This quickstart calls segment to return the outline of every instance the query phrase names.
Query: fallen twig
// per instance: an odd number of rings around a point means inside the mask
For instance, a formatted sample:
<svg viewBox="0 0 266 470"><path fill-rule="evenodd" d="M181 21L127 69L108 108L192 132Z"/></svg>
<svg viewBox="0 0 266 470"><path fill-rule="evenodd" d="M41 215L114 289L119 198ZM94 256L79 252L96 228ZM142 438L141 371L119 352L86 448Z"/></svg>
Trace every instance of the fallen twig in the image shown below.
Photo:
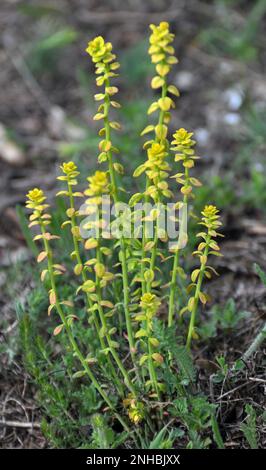
<svg viewBox="0 0 266 470"><path fill-rule="evenodd" d="M32 422L33 423L29 422L9 421L0 421L0 426L7 427L14 427L28 429L40 429L40 423Z"/></svg>
<svg viewBox="0 0 266 470"><path fill-rule="evenodd" d="M249 382L246 382L236 387L221 395L217 398L217 402L218 401L227 396L242 388L247 385L248 385Z"/></svg>
<svg viewBox="0 0 266 470"><path fill-rule="evenodd" d="M249 380L254 382L265 383L266 385L266 380L258 378L250 377L249 376Z"/></svg>

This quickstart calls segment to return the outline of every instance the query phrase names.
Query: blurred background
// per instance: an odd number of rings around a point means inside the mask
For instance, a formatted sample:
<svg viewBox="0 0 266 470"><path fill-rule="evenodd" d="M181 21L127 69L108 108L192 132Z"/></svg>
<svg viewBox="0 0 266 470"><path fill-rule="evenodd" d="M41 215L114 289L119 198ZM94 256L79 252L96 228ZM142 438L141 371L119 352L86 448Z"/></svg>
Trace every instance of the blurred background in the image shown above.
<svg viewBox="0 0 266 470"><path fill-rule="evenodd" d="M0 188L1 193L0 212L0 235L1 265L8 263L8 259L23 254L23 244L15 207L24 201L24 196L29 187L41 185L44 189L53 194L58 163L63 159L75 159L85 171L96 166L97 135L95 122L91 119L96 108L92 97L95 91L94 75L89 56L85 52L87 42L95 35L103 35L113 43L122 65L118 81L122 111L117 117L123 124L120 146L122 158L127 164L128 173L138 165L142 157L139 133L147 123L146 108L153 98L149 83L153 72L147 53L150 23L167 19L176 35L175 48L180 61L171 78L181 91L171 126L173 131L181 126L194 131L201 160L199 169L208 185L200 190L199 205L209 199L225 210L230 220L230 230L241 231L242 217L262 218L265 210L266 193L264 189L266 129L265 28L266 1L228 0L202 1L132 0L77 0L35 1L1 0L0 87Z"/></svg>
<svg viewBox="0 0 266 470"><path fill-rule="evenodd" d="M224 256L220 270L222 274L216 294L217 301L233 297L240 307L251 307L265 299L265 292L254 275L253 266L254 260L266 268L266 191L265 186L266 164L265 156L266 144L266 50L265 46L266 0L216 0L212 1L188 0L44 0L1 0L0 11L0 265L1 306L0 335L2 405L6 407L11 383L17 394L23 394L23 370L17 361L17 321L13 302L23 302L31 288L31 275L23 270L33 256L24 241L22 211L17 207L25 202L25 194L30 187L40 186L46 190L50 199L54 196L58 163L68 159L74 160L86 174L97 165L97 127L92 118L96 109L93 99L95 88L93 69L85 49L88 41L96 35L102 35L112 42L121 63L121 70L118 82L122 109L117 118L124 126L119 138L122 161L126 164L127 174L137 167L143 157L139 133L149 122L145 111L153 99L149 81L154 73L147 54L148 45L149 24L165 20L170 22L172 31L176 34L175 45L179 63L174 69L171 80L181 91L171 124L171 132L182 126L194 132L198 145L198 154L202 157L198 169L199 176L206 185L199 189L196 204L199 209L205 202L214 203L222 210L226 239L223 245ZM24 414L28 404L32 404L32 392L27 391L22 406L13 402L7 406L16 408L17 415ZM42 446L41 435L27 435L26 447ZM8 447L10 434L5 429L1 437ZM16 446L20 445L20 434L16 435ZM129 191L131 182L127 179Z"/></svg>

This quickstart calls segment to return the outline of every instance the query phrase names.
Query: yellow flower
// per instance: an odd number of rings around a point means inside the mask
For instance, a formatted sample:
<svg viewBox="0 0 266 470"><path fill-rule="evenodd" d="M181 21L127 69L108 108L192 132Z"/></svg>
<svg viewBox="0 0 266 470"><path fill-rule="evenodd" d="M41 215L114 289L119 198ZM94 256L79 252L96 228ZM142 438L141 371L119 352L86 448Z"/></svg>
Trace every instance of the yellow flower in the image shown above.
<svg viewBox="0 0 266 470"><path fill-rule="evenodd" d="M145 193L155 200L161 192L166 198L170 196L167 183L164 181L168 176L170 170L170 166L166 160L167 154L165 147L162 143L153 142L151 146L148 149L148 158L142 167L145 168L147 177L153 182L153 186L151 184Z"/></svg>
<svg viewBox="0 0 266 470"><path fill-rule="evenodd" d="M103 92L95 94L94 98L96 102L103 101L98 107L97 111L93 119L96 121L104 120L104 127L99 130L99 136L105 135L105 137L99 144L100 153L98 156L99 163L105 162L108 158L108 152L115 151L115 149L112 145L110 133L106 129L107 124L111 129L120 130L120 124L115 121L110 121L109 107L119 108L120 104L112 98L113 96L118 93L118 88L112 85L112 79L119 75L115 72L121 66L116 60L116 56L112 51L113 47L111 42L106 42L102 36L98 36L88 43L88 46L86 50L95 64L95 72L97 76L96 81L96 85L104 88Z"/></svg>
<svg viewBox="0 0 266 470"><path fill-rule="evenodd" d="M126 408L128 408L128 415L131 421L135 424L139 424L143 419L145 415L145 410L144 406L142 402L136 400L132 395L133 394L129 394L127 398L123 400L123 403Z"/></svg>
<svg viewBox="0 0 266 470"><path fill-rule="evenodd" d="M174 52L174 48L168 45L173 42L174 38L174 34L170 33L169 28L169 22L162 22L157 26L151 23L150 28L152 32L150 36L150 42L151 46L149 52L151 55L160 53L164 53L173 54Z"/></svg>
<svg viewBox="0 0 266 470"><path fill-rule="evenodd" d="M85 195L92 196L100 196L105 193L109 193L109 182L107 173L102 171L96 171L93 176L87 178L87 179L89 183L89 188L85 191Z"/></svg>
<svg viewBox="0 0 266 470"><path fill-rule="evenodd" d="M210 219L208 218L218 217L217 213L218 215L218 211L219 212L215 205L207 205L204 207L204 211L203 209L202 214L204 217Z"/></svg>
<svg viewBox="0 0 266 470"><path fill-rule="evenodd" d="M202 220L201 224L205 226L210 230L215 230L222 224L219 220L219 210L213 205L206 205L201 213L203 217L202 216Z"/></svg>
<svg viewBox="0 0 266 470"><path fill-rule="evenodd" d="M174 49L171 45L174 39L174 34L170 33L169 28L169 24L166 22L162 22L157 26L151 23L150 28L152 30L152 34L150 36L150 44L149 53L152 59L152 63L156 64L156 70L159 76L164 80L164 78L169 72L172 65L178 62L174 54ZM153 86L157 87L156 82ZM158 78L155 79L158 81Z"/></svg>
<svg viewBox="0 0 266 470"><path fill-rule="evenodd" d="M164 159L166 155L165 146L159 143L153 142L151 146L148 150L148 158L150 162L160 165L160 164Z"/></svg>
<svg viewBox="0 0 266 470"><path fill-rule="evenodd" d="M140 301L140 305L143 310L148 310L148 311L156 313L160 305L160 301L156 296L155 294L150 293L146 293L144 294L143 294Z"/></svg>
<svg viewBox="0 0 266 470"><path fill-rule="evenodd" d="M158 175L159 177L159 172L165 172L171 169L166 161L167 153L164 145L156 142L153 142L151 146L147 150L148 158L144 165L148 169L152 171L146 173L149 178L154 180ZM169 175L165 174L160 174L161 179L163 179Z"/></svg>
<svg viewBox="0 0 266 470"><path fill-rule="evenodd" d="M61 181L66 181L68 184L73 185L77 185L77 181L76 178L79 174L78 170L77 172L77 167L75 163L71 161L69 162L64 162L60 167L65 176L58 176L57 179ZM59 192L58 195L60 194Z"/></svg>
<svg viewBox="0 0 266 470"><path fill-rule="evenodd" d="M46 199L46 198L42 190L38 188L34 188L27 193L26 198L27 196L26 206L27 208L34 209L40 209L40 211L43 207L42 204Z"/></svg>
<svg viewBox="0 0 266 470"><path fill-rule="evenodd" d="M68 176L75 177L80 173L77 171L77 167L74 162L70 161L71 162L63 163L60 167L63 172L64 173Z"/></svg>
<svg viewBox="0 0 266 470"><path fill-rule="evenodd" d="M70 161L71 162L64 163L59 167L66 176L58 176L57 179L62 181L66 181L70 184L72 185L76 185L77 183L76 177L80 174L79 173L77 170L77 167L74 162Z"/></svg>
<svg viewBox="0 0 266 470"><path fill-rule="evenodd" d="M176 147L174 150L184 150L184 149L193 147L195 145L195 141L190 138L193 136L193 132L189 132L183 128L178 129L173 135L174 138L172 142L172 145Z"/></svg>
<svg viewBox="0 0 266 470"><path fill-rule="evenodd" d="M113 53L112 55L112 44L109 42L105 42L103 37L102 36L98 36L93 39L93 40L89 42L86 51L92 58L93 62L97 63L101 62L106 63L111 62L115 57Z"/></svg>
<svg viewBox="0 0 266 470"><path fill-rule="evenodd" d="M135 424L139 424L142 420L144 416L144 406L141 404L143 403L138 403L137 406L130 408L128 412L129 417L131 421ZM142 405L141 407L139 406Z"/></svg>
<svg viewBox="0 0 266 470"><path fill-rule="evenodd" d="M175 161L183 160L183 166L186 168L192 168L194 165L194 161L200 157L195 156L195 151L192 147L197 143L191 138L193 136L193 132L189 132L183 128L178 129L173 135L174 138L171 143L173 145L172 150L176 151L175 157Z"/></svg>
<svg viewBox="0 0 266 470"><path fill-rule="evenodd" d="M171 143L174 146L170 148L178 153L175 154L175 161L181 161L185 171L184 173L178 173L171 178L175 178L177 183L181 184L181 193L186 197L195 197L192 193L193 186L201 186L200 182L197 178L189 176L189 170L194 167L195 162L194 161L200 158L195 155L195 151L193 147L196 143L191 137L193 136L193 132L189 132L183 128L179 128L173 135L173 139Z"/></svg>

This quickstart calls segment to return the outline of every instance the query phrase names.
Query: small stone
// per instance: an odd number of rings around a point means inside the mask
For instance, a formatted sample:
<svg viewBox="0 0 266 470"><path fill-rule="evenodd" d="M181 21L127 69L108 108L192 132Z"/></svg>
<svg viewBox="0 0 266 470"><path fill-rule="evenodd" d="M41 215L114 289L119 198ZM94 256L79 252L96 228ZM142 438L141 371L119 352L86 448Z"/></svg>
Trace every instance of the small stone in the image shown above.
<svg viewBox="0 0 266 470"><path fill-rule="evenodd" d="M243 100L243 93L240 89L234 88L230 88L232 89L227 89L223 94L223 98L230 110L235 111L236 111L242 106Z"/></svg>
<svg viewBox="0 0 266 470"><path fill-rule="evenodd" d="M236 125L240 123L241 119L240 115L237 113L233 113L234 112L230 113L226 113L223 118L223 120L226 124L231 125Z"/></svg>
<svg viewBox="0 0 266 470"><path fill-rule="evenodd" d="M195 134L195 138L198 144L204 146L209 142L209 131L205 128L197 128L194 133Z"/></svg>
<svg viewBox="0 0 266 470"><path fill-rule="evenodd" d="M182 91L187 91L191 89L194 83L195 77L191 72L187 71L182 71L178 73L175 78L175 85Z"/></svg>

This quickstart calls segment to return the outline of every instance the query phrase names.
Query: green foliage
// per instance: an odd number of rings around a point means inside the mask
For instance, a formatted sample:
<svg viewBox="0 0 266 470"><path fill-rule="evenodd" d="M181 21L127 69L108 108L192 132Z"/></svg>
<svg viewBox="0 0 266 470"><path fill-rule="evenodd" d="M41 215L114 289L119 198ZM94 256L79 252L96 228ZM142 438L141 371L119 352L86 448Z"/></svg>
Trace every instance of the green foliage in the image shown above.
<svg viewBox="0 0 266 470"><path fill-rule="evenodd" d="M166 328L165 324L160 321L156 321L154 325L154 332L160 343L160 351L164 357L169 359L164 369L165 379L165 383L166 383L170 393L173 392L174 388L180 384L185 386L194 382L196 377L196 372L191 354L182 344L182 338L177 338L176 335L175 328ZM171 368L169 371L169 365L171 362L171 356L177 364L179 375L177 380L176 374L171 373Z"/></svg>
<svg viewBox="0 0 266 470"><path fill-rule="evenodd" d="M264 271L262 270L258 264L254 264L254 267L256 272L260 278L263 284L266 286L266 275Z"/></svg>
<svg viewBox="0 0 266 470"><path fill-rule="evenodd" d="M128 440L129 434L125 432L121 433L118 435L107 425L106 418L98 413L91 416L91 420L92 432L90 444L85 448L100 449L109 449L116 448L122 445L127 438Z"/></svg>
<svg viewBox="0 0 266 470"><path fill-rule="evenodd" d="M224 356L221 356L216 358L216 361L219 367L218 371L217 372L213 377L213 382L216 383L220 383L224 381L227 376L229 372L229 365L228 365Z"/></svg>
<svg viewBox="0 0 266 470"><path fill-rule="evenodd" d="M219 449L224 449L224 444L220 431L217 421L216 416L215 418L214 412L211 417L212 428L213 432L213 436L216 443Z"/></svg>
<svg viewBox="0 0 266 470"><path fill-rule="evenodd" d="M195 201L195 207L197 210L205 204L211 199L217 207L225 208L230 208L237 205L237 197L234 189L233 174L227 173L224 177L215 176L211 176L205 177L206 184L208 180L208 184L201 186L197 191L197 197Z"/></svg>
<svg viewBox="0 0 266 470"><path fill-rule="evenodd" d="M264 109L257 108L251 104L250 104L244 114L244 119L245 129L244 134L242 138L242 145L239 158L241 157L241 161L247 164L251 169L254 165L254 161L256 164L260 164L265 167L264 152L266 141L266 124L265 122L266 114ZM252 153L252 159L249 158Z"/></svg>
<svg viewBox="0 0 266 470"><path fill-rule="evenodd" d="M165 427L161 429L158 433L151 441L148 446L148 447L143 446L143 448L154 449L169 449L173 448L173 445L175 441L183 437L184 435L184 431L178 428L168 431L169 425L166 425Z"/></svg>
<svg viewBox="0 0 266 470"><path fill-rule="evenodd" d="M171 410L171 415L178 417L187 429L189 437L189 441L186 448L193 449L199 449L208 448L211 442L210 438L206 436L206 431L213 426L213 414L215 410L215 406L209 403L206 397L201 396L195 397L191 396L188 398L186 397L173 400L173 407ZM216 438L217 440L217 433L215 429Z"/></svg>
<svg viewBox="0 0 266 470"><path fill-rule="evenodd" d="M252 405L247 404L245 407L245 411L247 415L246 419L245 420L240 426L240 428L244 435L251 449L257 449L258 447L257 438L256 421L257 415L256 417L256 412Z"/></svg>
<svg viewBox="0 0 266 470"><path fill-rule="evenodd" d="M251 312L243 311L238 311L235 303L233 299L229 299L224 306L216 305L213 306L209 314L210 319L202 324L198 329L201 338L204 339L214 337L217 335L218 331L236 330L238 326L241 321L249 316Z"/></svg>
<svg viewBox="0 0 266 470"><path fill-rule="evenodd" d="M61 12L54 7L50 5L41 4L37 5L30 4L27 2L21 2L17 7L19 11L26 15L34 18L35 19L40 19L46 16L56 15L60 13Z"/></svg>
<svg viewBox="0 0 266 470"><path fill-rule="evenodd" d="M142 85L144 80L153 72L153 67L151 63L146 61L146 53L148 44L146 40L139 42L127 49L127 51L122 54L121 61L121 66L122 72L129 86L134 87Z"/></svg>
<svg viewBox="0 0 266 470"><path fill-rule="evenodd" d="M58 62L62 55L62 51L65 52L69 46L73 44L77 40L78 34L73 28L65 24L58 15L53 15L40 11L40 16L37 21L39 25L38 32L38 37L34 42L29 44L26 56L27 63L32 72L38 76L44 73L58 72Z"/></svg>
<svg viewBox="0 0 266 470"><path fill-rule="evenodd" d="M199 36L200 41L213 53L222 55L226 54L243 61L247 62L252 61L257 57L258 49L258 45L256 42L257 36L257 32L262 23L262 19L265 13L266 7L264 0L257 0L252 6L248 14L246 14L244 22L239 25L236 21L236 16L230 8L230 5L223 4L226 3L218 1L217 4L220 4L219 12L220 14L216 25L202 30Z"/></svg>
<svg viewBox="0 0 266 470"><path fill-rule="evenodd" d="M59 350L55 353L49 334L40 336L40 325L45 328L44 319L38 318L47 307L47 300L45 290L41 286L32 292L25 307L17 306L17 312L20 322L20 335L24 357L26 367L38 389L37 399L43 410L42 431L52 447L86 447L91 440L94 445L96 437L96 429L92 424L92 417L102 407L102 402L99 398L94 387L73 379L73 372L76 368L76 361L68 347L63 336L60 337ZM102 430L102 437L105 436L107 448L111 448L111 444L115 444L117 438L114 432L106 427L106 431ZM83 343L93 343L93 338L91 334L91 330L87 328L85 337L83 327L79 333L83 335ZM64 356L58 353L62 348L66 351ZM119 435L119 443L125 435ZM92 432L94 437L89 437ZM101 445L99 440L97 445Z"/></svg>

